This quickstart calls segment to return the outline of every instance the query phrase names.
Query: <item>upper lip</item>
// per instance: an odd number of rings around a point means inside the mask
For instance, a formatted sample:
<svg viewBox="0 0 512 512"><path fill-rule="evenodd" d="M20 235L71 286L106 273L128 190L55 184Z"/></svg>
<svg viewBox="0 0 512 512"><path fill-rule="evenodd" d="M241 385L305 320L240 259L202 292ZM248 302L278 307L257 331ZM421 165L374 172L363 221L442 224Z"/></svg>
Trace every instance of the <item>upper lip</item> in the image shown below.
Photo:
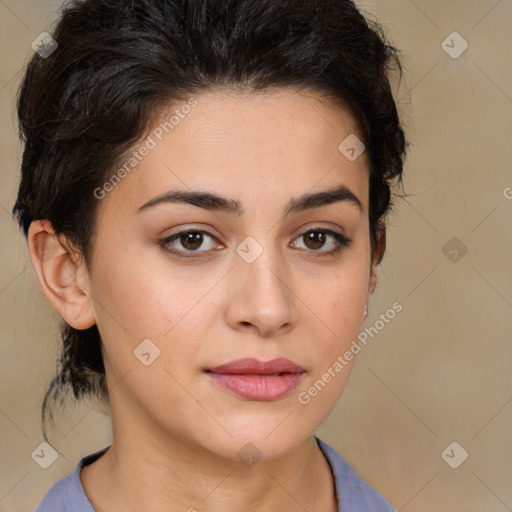
<svg viewBox="0 0 512 512"><path fill-rule="evenodd" d="M227 374L241 374L268 375L282 373L301 373L305 372L304 368L290 360L285 358L278 358L268 361L262 361L255 358L241 358L222 365L207 369L208 372Z"/></svg>

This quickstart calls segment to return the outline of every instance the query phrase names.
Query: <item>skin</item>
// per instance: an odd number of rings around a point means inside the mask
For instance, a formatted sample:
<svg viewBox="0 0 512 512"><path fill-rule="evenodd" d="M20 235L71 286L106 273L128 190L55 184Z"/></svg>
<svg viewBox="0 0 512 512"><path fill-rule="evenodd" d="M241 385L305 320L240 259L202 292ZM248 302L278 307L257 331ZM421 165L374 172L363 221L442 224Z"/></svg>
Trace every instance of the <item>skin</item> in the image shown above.
<svg viewBox="0 0 512 512"><path fill-rule="evenodd" d="M337 149L340 142L358 130L351 116L319 94L280 90L252 93L218 90L194 96L198 104L149 154L100 201L90 271L78 256L67 252L48 221L33 221L29 233L29 251L43 291L64 320L79 330L96 324L101 334L110 399L114 442L105 455L81 471L81 481L91 502L99 511L141 511L150 507L152 511L268 511L338 510L334 482L329 466L312 435L334 407L346 383L353 360L306 405L299 402L298 394L309 389L348 348L358 335L365 317L363 310L376 286L376 270L385 249L385 232L371 260L368 215L369 172L366 153L351 162ZM275 401L259 402L237 396L214 385L202 370L242 357L254 357L265 360L286 356L308 371L296 390ZM171 189L202 190L239 200L246 212L240 216L181 203L166 203L137 214L139 206ZM343 184L361 201L362 211L352 202L340 201L283 217L284 205L303 194L326 190ZM179 238L166 246L200 255L187 259L168 254L158 241L187 228L206 229L211 235L194 244ZM310 241L302 235L312 228L328 228L353 240L334 255L323 255L338 244L330 234L323 243ZM248 263L236 253L236 247L250 235L264 250L254 262ZM143 339L151 339L161 353L148 367L133 354ZM248 442L252 442L263 458L250 468L242 464L236 454Z"/></svg>

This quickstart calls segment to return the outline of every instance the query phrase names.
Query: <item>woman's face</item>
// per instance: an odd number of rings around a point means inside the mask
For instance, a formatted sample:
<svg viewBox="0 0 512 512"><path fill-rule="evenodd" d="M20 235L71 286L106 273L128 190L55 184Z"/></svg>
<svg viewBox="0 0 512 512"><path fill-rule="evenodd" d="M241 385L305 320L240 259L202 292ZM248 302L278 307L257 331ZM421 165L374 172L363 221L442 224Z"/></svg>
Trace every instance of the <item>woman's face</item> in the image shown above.
<svg viewBox="0 0 512 512"><path fill-rule="evenodd" d="M140 433L160 444L167 437L230 459L249 441L266 457L287 453L309 436L329 414L345 385L353 359L315 394L307 392L350 347L360 331L364 306L369 296L371 270L368 213L368 162L365 155L338 146L357 130L348 114L318 96L285 90L245 94L218 90L175 104L156 122L148 138L138 144L123 170L102 190L93 245L92 270L88 282L95 319L101 334L110 395L114 429ZM246 396L225 388L205 370L242 358L254 358L263 361L286 357L304 369L295 388L282 395L293 378L273 377L231 377L235 386L251 388ZM170 197L177 191L188 194L207 193L222 199L192 203ZM302 202L299 198L345 187L346 192ZM251 386L251 380L273 379L267 394ZM346 246L336 238L336 233L352 241ZM174 237L179 232L193 230L202 232Z"/></svg>

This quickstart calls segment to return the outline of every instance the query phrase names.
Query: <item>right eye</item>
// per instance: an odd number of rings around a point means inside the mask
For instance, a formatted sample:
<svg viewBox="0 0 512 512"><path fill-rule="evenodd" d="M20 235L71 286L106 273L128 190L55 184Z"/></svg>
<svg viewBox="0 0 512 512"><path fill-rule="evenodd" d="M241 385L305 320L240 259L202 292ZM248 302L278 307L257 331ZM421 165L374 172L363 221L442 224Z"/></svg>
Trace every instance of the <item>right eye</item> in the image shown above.
<svg viewBox="0 0 512 512"><path fill-rule="evenodd" d="M164 250L176 256L185 258L196 257L200 255L195 253L205 253L212 249L213 243L207 244L210 247L205 250L196 250L203 245L205 236L211 239L215 239L216 238L207 231L192 229L187 229L174 234L160 241L160 244ZM176 248L176 243L180 244L185 250Z"/></svg>

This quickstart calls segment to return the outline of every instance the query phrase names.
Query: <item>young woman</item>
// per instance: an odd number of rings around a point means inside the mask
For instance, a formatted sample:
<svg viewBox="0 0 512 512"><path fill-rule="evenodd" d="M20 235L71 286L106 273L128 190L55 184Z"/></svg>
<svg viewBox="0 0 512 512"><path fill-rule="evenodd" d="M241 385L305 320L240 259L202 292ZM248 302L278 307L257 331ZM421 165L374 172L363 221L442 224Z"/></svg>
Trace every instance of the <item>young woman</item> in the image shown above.
<svg viewBox="0 0 512 512"><path fill-rule="evenodd" d="M337 403L355 359L347 356L366 316L385 248L385 217L392 204L392 181L401 181L406 145L389 82L389 71L401 68L396 49L388 44L378 24L366 21L351 0L137 0L84 0L66 5L53 34L29 63L19 96L18 112L24 147L20 188L14 212L27 237L31 258L44 294L63 319L61 365L43 403L43 426L53 404L70 389L76 398L95 395L111 408L113 444L80 460L73 473L50 488L37 512L144 511L392 511L390 503L359 477L338 452L313 434Z"/></svg>

